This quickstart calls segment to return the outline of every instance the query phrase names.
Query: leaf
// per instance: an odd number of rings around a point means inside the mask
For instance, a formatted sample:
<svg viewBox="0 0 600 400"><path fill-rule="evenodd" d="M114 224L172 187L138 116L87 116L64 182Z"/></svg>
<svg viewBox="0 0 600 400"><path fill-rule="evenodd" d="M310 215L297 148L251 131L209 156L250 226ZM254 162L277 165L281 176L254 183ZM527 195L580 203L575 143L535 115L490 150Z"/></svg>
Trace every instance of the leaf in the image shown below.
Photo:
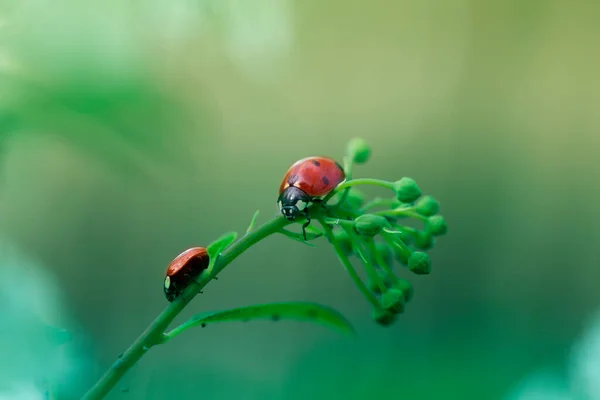
<svg viewBox="0 0 600 400"><path fill-rule="evenodd" d="M270 319L274 321L287 319L288 320L305 321L319 324L346 334L354 334L354 329L348 320L341 314L332 308L315 303L309 302L278 302L237 308L221 311L208 312L197 314L165 335L163 341L167 341L186 330L199 325L203 327L209 324L224 322L238 321L243 322L254 320L259 320Z"/></svg>
<svg viewBox="0 0 600 400"><path fill-rule="evenodd" d="M284 235L291 239L307 245L307 246L316 248L317 246L309 242L308 240L313 240L323 235L321 234L312 234L308 232L307 233L307 241L305 241L303 235L298 233L292 232L284 228L282 228L279 232Z"/></svg>
<svg viewBox="0 0 600 400"><path fill-rule="evenodd" d="M237 237L237 232L232 231L224 234L210 244L209 244L207 248L207 252L209 256L209 265L207 269L208 273L210 274L218 257L222 251L235 241Z"/></svg>
<svg viewBox="0 0 600 400"><path fill-rule="evenodd" d="M248 233L255 227L259 213L259 210L256 210L248 227L246 231L246 233Z"/></svg>
<svg viewBox="0 0 600 400"><path fill-rule="evenodd" d="M314 225L309 225L306 229L307 232L311 232L317 234L318 236L316 237L319 237L323 235L323 232L319 229L313 226Z"/></svg>

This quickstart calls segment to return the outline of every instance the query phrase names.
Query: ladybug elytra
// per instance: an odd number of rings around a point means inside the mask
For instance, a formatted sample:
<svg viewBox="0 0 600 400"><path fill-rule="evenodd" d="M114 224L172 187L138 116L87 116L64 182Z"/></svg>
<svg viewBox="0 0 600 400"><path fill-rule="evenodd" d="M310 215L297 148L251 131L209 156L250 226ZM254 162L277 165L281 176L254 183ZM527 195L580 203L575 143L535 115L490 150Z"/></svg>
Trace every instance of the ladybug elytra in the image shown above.
<svg viewBox="0 0 600 400"><path fill-rule="evenodd" d="M308 212L308 207L314 203L322 202L322 198L328 194L339 184L345 180L345 174L343 169L340 164L330 158L313 156L305 158L298 161L291 166L286 173L281 183L279 190L278 205L281 212L286 219L294 221L301 214L306 217L307 221L303 226L303 233L306 241L305 228L310 224L310 216Z"/></svg>
<svg viewBox="0 0 600 400"><path fill-rule="evenodd" d="M170 302L174 301L185 289L188 285L200 275L209 265L209 257L206 248L202 247L192 247L178 255L168 266L164 283L164 292L167 299Z"/></svg>

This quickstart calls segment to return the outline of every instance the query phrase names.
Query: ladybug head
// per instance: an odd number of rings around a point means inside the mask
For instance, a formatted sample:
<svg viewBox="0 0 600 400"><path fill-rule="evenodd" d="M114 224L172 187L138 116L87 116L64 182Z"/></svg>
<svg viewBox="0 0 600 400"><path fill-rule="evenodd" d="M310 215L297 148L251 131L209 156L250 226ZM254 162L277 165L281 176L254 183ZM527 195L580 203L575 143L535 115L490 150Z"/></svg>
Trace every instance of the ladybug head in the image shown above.
<svg viewBox="0 0 600 400"><path fill-rule="evenodd" d="M289 220L293 220L310 205L311 200L310 196L300 189L293 186L289 186L279 195L278 203L280 210L284 217Z"/></svg>
<svg viewBox="0 0 600 400"><path fill-rule="evenodd" d="M166 276L165 278L164 285L164 292L166 297L169 302L172 302L177 296L177 291L175 286L171 280L170 276Z"/></svg>

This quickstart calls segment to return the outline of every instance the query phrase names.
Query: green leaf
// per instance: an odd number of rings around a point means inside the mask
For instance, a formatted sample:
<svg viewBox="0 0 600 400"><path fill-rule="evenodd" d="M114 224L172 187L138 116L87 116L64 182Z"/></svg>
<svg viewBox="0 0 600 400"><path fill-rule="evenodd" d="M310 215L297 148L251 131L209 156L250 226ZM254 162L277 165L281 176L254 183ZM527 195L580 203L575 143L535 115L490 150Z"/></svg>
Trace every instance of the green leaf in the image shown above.
<svg viewBox="0 0 600 400"><path fill-rule="evenodd" d="M237 237L237 232L232 231L224 234L216 240L209 244L207 248L207 252L209 256L209 265L206 271L210 274L218 257L222 251L235 241Z"/></svg>
<svg viewBox="0 0 600 400"><path fill-rule="evenodd" d="M253 216L249 226L248 227L246 231L247 234L249 232L255 227L259 213L259 210L256 210Z"/></svg>
<svg viewBox="0 0 600 400"><path fill-rule="evenodd" d="M278 302L237 308L221 311L208 312L197 314L184 323L164 335L163 342L167 341L186 330L196 326L200 326L204 327L212 323L239 321L244 322L254 320L259 320L270 319L274 321L283 320L288 320L305 321L319 324L342 333L349 334L354 334L354 329L348 320L341 314L332 308L315 303L307 302Z"/></svg>
<svg viewBox="0 0 600 400"><path fill-rule="evenodd" d="M313 240L322 236L322 233L317 233L319 234L307 232L307 239L305 242L303 235L298 233L292 232L284 228L282 228L279 232L284 235L293 240L297 241L306 245L310 247L316 247L314 248L318 247L308 241Z"/></svg>
<svg viewBox="0 0 600 400"><path fill-rule="evenodd" d="M319 229L313 226L314 225L309 225L306 229L307 232L311 232L318 235L316 236L319 237L323 235L323 232Z"/></svg>

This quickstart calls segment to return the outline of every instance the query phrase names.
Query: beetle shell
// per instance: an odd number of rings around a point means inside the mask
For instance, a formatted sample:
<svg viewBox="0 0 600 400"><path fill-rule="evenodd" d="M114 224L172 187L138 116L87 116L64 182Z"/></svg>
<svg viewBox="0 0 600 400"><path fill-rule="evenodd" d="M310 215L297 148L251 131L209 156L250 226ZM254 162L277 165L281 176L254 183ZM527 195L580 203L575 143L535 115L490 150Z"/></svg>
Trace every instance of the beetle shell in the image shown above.
<svg viewBox="0 0 600 400"><path fill-rule="evenodd" d="M209 262L209 257L206 248L202 247L192 247L178 255L169 265L166 272L166 276L164 282L164 292L168 301L171 302L177 298L193 280L195 280L202 272L208 268Z"/></svg>
<svg viewBox="0 0 600 400"><path fill-rule="evenodd" d="M314 198L323 196L327 194L339 184L345 180L345 175L343 169L340 164L330 158L314 156L305 158L298 161L289 168L284 177L279 188L279 195L286 189L291 186L299 188L309 196Z"/></svg>

